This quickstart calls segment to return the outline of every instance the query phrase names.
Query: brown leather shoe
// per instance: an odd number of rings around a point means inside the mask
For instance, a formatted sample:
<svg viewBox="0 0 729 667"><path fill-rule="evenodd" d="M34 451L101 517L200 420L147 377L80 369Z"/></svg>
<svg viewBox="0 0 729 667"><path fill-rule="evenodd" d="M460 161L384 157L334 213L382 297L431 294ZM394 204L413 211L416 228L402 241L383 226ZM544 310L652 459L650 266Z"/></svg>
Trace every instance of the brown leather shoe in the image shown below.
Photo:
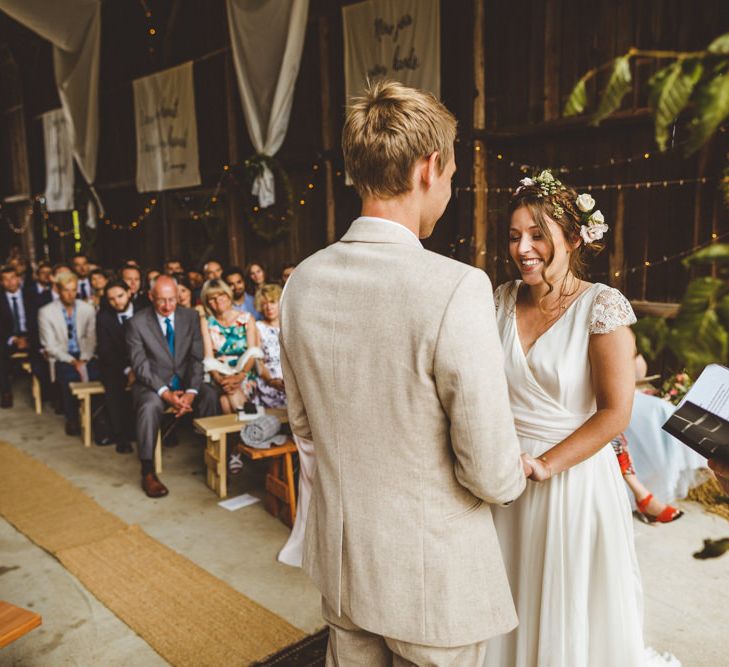
<svg viewBox="0 0 729 667"><path fill-rule="evenodd" d="M2 393L0 396L0 408L13 408L13 397L12 393Z"/></svg>
<svg viewBox="0 0 729 667"><path fill-rule="evenodd" d="M159 498L168 495L169 491L159 479L154 472L143 475L141 484L142 488L148 497L155 498Z"/></svg>

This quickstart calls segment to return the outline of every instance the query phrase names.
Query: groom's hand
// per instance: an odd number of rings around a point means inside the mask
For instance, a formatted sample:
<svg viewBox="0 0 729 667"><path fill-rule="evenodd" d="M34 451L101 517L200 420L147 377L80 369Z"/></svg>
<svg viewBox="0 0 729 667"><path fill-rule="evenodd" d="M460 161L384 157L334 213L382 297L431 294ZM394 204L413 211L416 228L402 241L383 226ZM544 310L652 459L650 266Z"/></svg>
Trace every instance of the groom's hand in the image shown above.
<svg viewBox="0 0 729 667"><path fill-rule="evenodd" d="M545 481L551 478L552 474L551 468L546 462L539 458L528 457L528 462L532 469L531 474L527 476L532 480L538 482Z"/></svg>
<svg viewBox="0 0 729 667"><path fill-rule="evenodd" d="M525 477L529 478L533 472L533 467L531 463L532 458L526 453L521 453L521 461Z"/></svg>

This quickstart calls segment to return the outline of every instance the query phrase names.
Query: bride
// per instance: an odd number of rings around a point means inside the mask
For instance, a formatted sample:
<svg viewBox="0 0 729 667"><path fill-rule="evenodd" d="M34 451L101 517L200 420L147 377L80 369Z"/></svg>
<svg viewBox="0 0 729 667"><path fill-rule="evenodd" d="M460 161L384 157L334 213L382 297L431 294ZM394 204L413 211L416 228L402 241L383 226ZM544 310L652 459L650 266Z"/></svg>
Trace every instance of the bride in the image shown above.
<svg viewBox="0 0 729 667"><path fill-rule="evenodd" d="M644 647L642 632L642 589L633 540L631 510L610 441L629 425L634 388L633 341L629 327L636 320L627 299L614 288L580 279L587 252L599 251L607 225L589 193L580 195L545 171L534 179L523 178L510 206L509 252L523 279L500 286L495 293L497 321L503 343L511 404L521 445L532 468L531 481L523 495L509 507L492 507L520 623L515 631L488 641L486 667L632 667L653 664L681 664Z"/></svg>

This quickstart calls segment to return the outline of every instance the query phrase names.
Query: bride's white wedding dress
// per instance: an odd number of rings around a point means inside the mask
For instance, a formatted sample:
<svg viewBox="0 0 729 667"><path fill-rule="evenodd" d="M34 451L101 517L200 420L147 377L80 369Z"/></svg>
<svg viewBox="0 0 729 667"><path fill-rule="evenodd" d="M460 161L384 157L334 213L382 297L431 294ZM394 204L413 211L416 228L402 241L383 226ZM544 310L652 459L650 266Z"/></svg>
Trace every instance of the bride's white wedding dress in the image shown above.
<svg viewBox="0 0 729 667"><path fill-rule="evenodd" d="M681 665L673 656L661 656L644 647L642 627L642 587L634 545L631 510L613 448L608 444L592 457L542 483L528 482L526 492L511 506L492 508L519 619L518 629L489 641L485 667L643 667L647 665ZM588 287L525 355L517 331L515 308L519 281L500 286L496 291L497 321L502 340L511 404L522 451L537 457L580 427L596 410L588 353L590 333L607 333L636 321L630 305L620 292L600 283Z"/></svg>

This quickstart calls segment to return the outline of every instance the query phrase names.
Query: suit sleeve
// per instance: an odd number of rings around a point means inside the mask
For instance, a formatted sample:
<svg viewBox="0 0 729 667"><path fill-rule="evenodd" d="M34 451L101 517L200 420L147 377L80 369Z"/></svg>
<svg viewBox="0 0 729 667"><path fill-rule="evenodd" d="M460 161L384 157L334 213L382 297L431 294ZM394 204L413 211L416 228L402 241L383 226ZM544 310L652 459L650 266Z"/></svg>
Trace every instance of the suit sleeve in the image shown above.
<svg viewBox="0 0 729 667"><path fill-rule="evenodd" d="M85 311L83 331L80 336L80 345L82 349L81 358L85 361L92 359L96 354L97 339L95 322L96 318L96 314L92 306L89 305Z"/></svg>
<svg viewBox="0 0 729 667"><path fill-rule="evenodd" d="M131 365L136 377L136 381L142 384L156 393L161 387L166 385L167 381L163 380L153 369L149 361L139 328L140 321L134 317L127 322L126 341Z"/></svg>
<svg viewBox="0 0 729 667"><path fill-rule="evenodd" d="M444 313L435 350L434 371L437 390L442 404L449 417L451 441L455 456L455 472L459 482L476 496L490 503L503 504L516 499L524 490L526 482L520 459L520 449L510 408L501 344L496 325L491 284L485 273L470 269L457 286Z"/></svg>
<svg viewBox="0 0 729 667"><path fill-rule="evenodd" d="M311 429L306 411L296 378L295 374L289 360L284 342L283 335L280 335L280 352L284 383L287 401L287 412L292 434L308 440L312 439Z"/></svg>
<svg viewBox="0 0 729 667"><path fill-rule="evenodd" d="M112 340L107 327L107 318L104 311L99 311L96 316L96 328L97 350L97 355L100 365L105 368L110 368L123 362L114 358Z"/></svg>
<svg viewBox="0 0 729 667"><path fill-rule="evenodd" d="M204 372L203 367L203 348L200 319L196 311L192 311L191 337L190 356L186 376L184 379L184 385L186 389L192 389L198 392L203 381Z"/></svg>
<svg viewBox="0 0 729 667"><path fill-rule="evenodd" d="M66 340L61 341L55 335L51 320L52 316L51 310L46 306L39 311L39 325L40 343L47 353L50 359L63 362L70 363L75 359L68 352Z"/></svg>

